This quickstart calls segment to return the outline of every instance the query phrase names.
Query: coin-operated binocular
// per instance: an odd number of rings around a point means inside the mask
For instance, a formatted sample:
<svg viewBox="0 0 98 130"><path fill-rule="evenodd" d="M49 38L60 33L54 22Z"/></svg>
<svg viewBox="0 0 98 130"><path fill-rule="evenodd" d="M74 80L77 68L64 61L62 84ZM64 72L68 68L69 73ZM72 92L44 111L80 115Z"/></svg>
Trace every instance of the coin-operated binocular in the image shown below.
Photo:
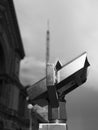
<svg viewBox="0 0 98 130"><path fill-rule="evenodd" d="M87 69L90 64L89 63L87 57L87 53L84 53L78 57L70 62L62 66L59 60L55 66L52 64L48 64L47 70L46 77L39 81L33 85L31 87L27 88L28 98L29 96L29 102L31 102L33 104L37 104L41 106L45 106L48 105L48 116L49 122L66 122L67 118L66 117L66 106L65 95L66 95L73 90L81 85L86 82L87 78Z"/></svg>

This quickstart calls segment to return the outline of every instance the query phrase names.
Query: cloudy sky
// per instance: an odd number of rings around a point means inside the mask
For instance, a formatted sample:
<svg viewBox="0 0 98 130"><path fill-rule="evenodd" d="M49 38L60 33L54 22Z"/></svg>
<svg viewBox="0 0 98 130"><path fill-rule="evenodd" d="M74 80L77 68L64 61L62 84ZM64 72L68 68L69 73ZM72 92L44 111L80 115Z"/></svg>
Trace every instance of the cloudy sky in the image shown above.
<svg viewBox="0 0 98 130"><path fill-rule="evenodd" d="M98 1L96 0L40 0L14 0L17 15L23 43L25 51L26 56L21 62L20 76L21 82L25 85L32 84L45 76L45 50L46 38L47 22L48 18L50 22L50 41L51 55L50 59L53 64L58 58L64 64L81 54L82 52L87 51L88 55L88 59L91 65L89 69L88 79L87 82L66 96L67 104L68 122L69 130L93 130L91 129L97 130L98 128L98 84L98 79L97 81L98 73L98 35Z"/></svg>

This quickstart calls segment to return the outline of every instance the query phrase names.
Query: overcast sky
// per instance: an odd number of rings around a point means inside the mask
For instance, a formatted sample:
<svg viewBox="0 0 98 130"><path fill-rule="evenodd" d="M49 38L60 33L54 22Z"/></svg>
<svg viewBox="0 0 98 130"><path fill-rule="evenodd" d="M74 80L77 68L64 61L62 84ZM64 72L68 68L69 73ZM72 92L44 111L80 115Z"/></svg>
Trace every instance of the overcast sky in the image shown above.
<svg viewBox="0 0 98 130"><path fill-rule="evenodd" d="M17 15L23 43L25 51L26 57L22 60L21 64L20 75L21 82L25 85L32 84L45 76L45 50L46 38L47 22L49 18L50 24L50 41L51 55L50 59L53 64L58 58L64 64L81 54L82 52L87 51L88 55L88 59L91 65L89 70L88 79L86 83L72 92L66 97L67 101L67 105L68 121L69 130L93 130L91 129L97 130L98 128L98 84L98 79L97 81L98 73L98 17L98 1L96 0L59 0L14 0Z"/></svg>

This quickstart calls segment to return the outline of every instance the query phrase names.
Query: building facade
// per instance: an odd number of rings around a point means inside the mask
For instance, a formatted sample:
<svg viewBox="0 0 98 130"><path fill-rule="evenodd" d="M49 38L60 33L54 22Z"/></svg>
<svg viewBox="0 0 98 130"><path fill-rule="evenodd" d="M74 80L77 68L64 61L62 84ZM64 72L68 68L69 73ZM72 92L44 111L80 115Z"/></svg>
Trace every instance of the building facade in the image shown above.
<svg viewBox="0 0 98 130"><path fill-rule="evenodd" d="M29 112L27 108L27 104L26 97L27 95L25 89L22 85L19 80L19 72L20 60L24 58L25 55L22 43L18 26L16 16L14 7L13 2L12 0L3 0L1 1L0 2L0 130L28 130L29 128L30 123L29 116ZM35 130L39 129L38 128L38 123L43 121L42 120L42 119L37 113L33 112L32 115L32 122L33 126L31 127Z"/></svg>

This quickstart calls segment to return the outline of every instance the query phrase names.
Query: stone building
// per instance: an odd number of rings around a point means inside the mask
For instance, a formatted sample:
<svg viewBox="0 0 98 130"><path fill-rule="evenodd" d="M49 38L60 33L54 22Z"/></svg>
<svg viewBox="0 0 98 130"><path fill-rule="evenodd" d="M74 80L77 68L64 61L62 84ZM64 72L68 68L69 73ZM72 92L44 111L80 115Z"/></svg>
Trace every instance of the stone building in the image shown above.
<svg viewBox="0 0 98 130"><path fill-rule="evenodd" d="M29 112L27 108L27 104L26 97L27 95L25 89L22 85L19 80L19 68L20 60L24 58L25 55L19 30L16 17L14 6L12 0L1 0L0 3L0 130L28 130L29 128ZM37 113L33 112L32 114L33 116L33 120L32 118L33 124L33 128L34 130L38 129L38 123L44 121Z"/></svg>

